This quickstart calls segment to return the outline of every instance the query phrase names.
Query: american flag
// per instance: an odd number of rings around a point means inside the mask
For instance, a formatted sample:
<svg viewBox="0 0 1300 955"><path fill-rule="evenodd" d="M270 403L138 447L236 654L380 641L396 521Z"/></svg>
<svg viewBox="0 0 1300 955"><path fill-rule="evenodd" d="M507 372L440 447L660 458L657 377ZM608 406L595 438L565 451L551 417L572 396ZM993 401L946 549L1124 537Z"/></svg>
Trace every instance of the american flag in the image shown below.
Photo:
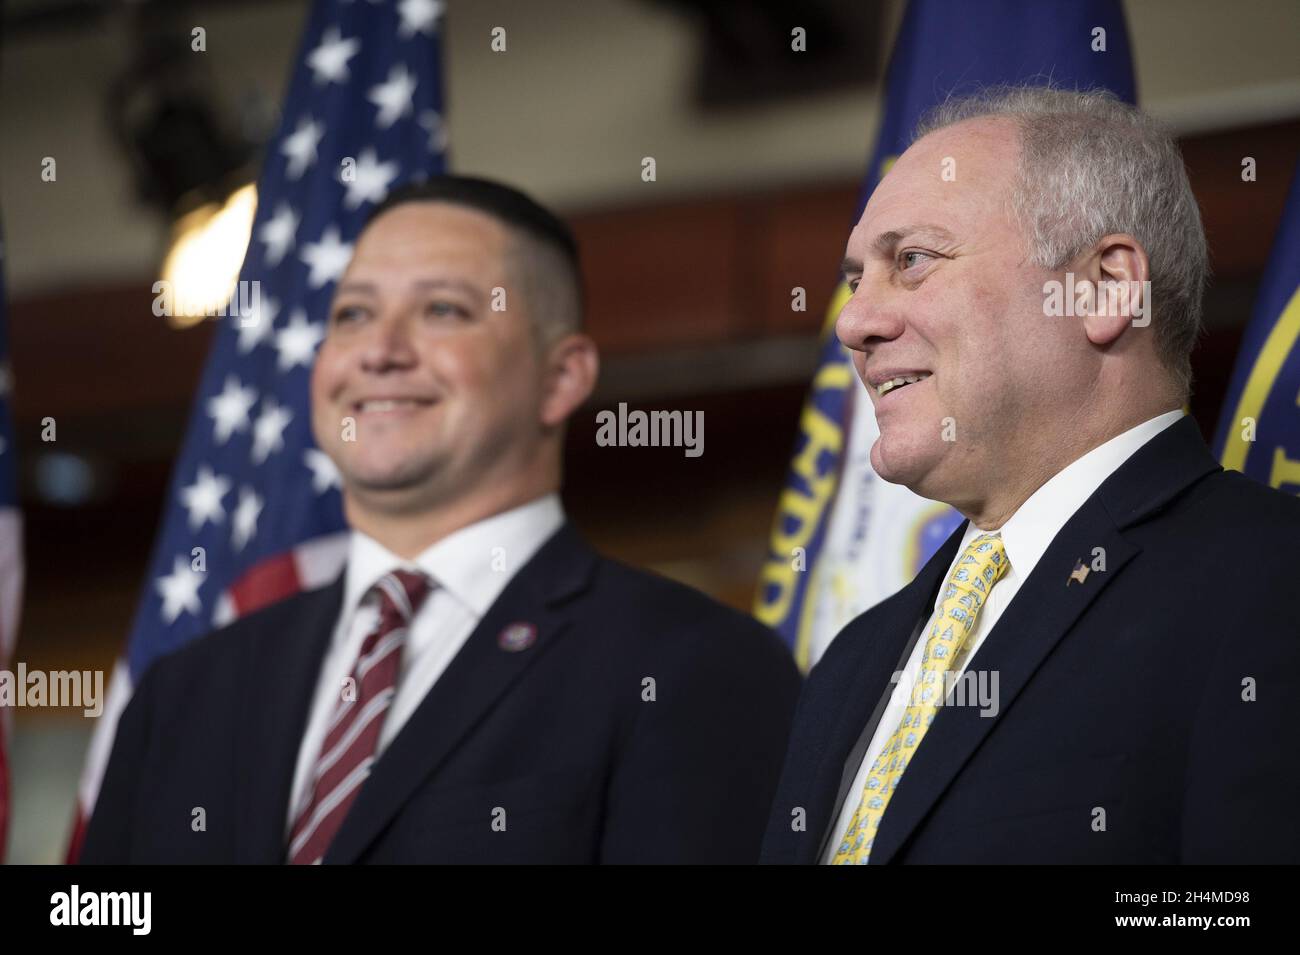
<svg viewBox="0 0 1300 955"><path fill-rule="evenodd" d="M347 549L337 471L312 442L307 382L335 283L349 260L352 242L369 212L398 184L442 172L446 142L442 112L439 33L444 4L433 0L317 0L308 20L275 138L268 146L258 187L258 208L235 299L254 304L220 320L164 506L164 515L126 652L113 674L105 710L92 741L80 787L78 821L68 856L74 859L110 753L118 717L138 680L154 660L225 623L299 591L323 585L340 573Z"/></svg>
<svg viewBox="0 0 1300 955"><path fill-rule="evenodd" d="M9 403L12 379L8 357L6 328L3 253L0 244L0 670L9 668L15 646L23 575L21 518L18 506L16 458L12 415ZM8 738L10 727L10 707L1 707L0 712L0 862L4 859L10 802L8 759Z"/></svg>

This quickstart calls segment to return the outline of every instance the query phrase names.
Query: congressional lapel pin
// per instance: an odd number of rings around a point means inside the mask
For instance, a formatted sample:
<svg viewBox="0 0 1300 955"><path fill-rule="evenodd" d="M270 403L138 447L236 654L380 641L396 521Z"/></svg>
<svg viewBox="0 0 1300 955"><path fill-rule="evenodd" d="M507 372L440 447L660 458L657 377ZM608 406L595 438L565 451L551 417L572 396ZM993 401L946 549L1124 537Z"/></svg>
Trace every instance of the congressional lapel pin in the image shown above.
<svg viewBox="0 0 1300 955"><path fill-rule="evenodd" d="M1076 581L1082 584L1085 582L1090 570L1089 566L1085 565L1082 560L1077 560L1076 564L1067 581L1067 587L1072 583Z"/></svg>
<svg viewBox="0 0 1300 955"><path fill-rule="evenodd" d="M528 649L536 642L537 634L537 629L533 624L525 622L516 622L505 627L498 636L498 645L500 649L509 652L518 652Z"/></svg>

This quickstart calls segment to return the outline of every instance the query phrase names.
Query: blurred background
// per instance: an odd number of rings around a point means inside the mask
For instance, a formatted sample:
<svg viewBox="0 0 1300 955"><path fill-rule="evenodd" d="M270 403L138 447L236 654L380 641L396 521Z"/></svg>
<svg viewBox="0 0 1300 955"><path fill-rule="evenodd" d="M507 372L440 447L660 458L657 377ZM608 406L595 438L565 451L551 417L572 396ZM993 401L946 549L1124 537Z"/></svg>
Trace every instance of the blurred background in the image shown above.
<svg viewBox="0 0 1300 955"><path fill-rule="evenodd" d="M450 0L441 29L449 168L515 183L571 219L583 248L591 330L605 356L600 391L570 429L565 503L576 523L606 554L677 577L738 607L749 607L818 349L818 339L880 112L883 74L904 4L805 0L795 17L818 41L811 70L788 66L790 10L776 0L552 0L544 3ZM152 284L168 269L186 269L185 243L202 240L200 268L237 270L251 215L236 189L256 176L261 149L279 122L279 105L309 6L304 0L139 1L7 0L0 57L0 186L21 503L26 527L27 583L16 655L31 669L112 669L131 624L167 485L214 325L154 317ZM1126 5L1141 105L1177 131L1208 230L1213 270L1192 410L1210 436L1300 150L1300 5L1290 0L1144 0ZM8 862L61 861L92 721L57 709L16 709L10 756L14 788ZM594 412L618 403L705 411L706 455L596 446ZM206 29L207 53L176 55L195 25ZM1248 154L1273 174L1243 184L1240 160ZM492 54L489 35L498 24L508 28L509 56ZM793 286L808 289L807 311L791 311ZM57 182L41 180L43 158L57 157ZM40 440L46 417L57 420L57 444ZM640 177L644 156L657 159L657 181Z"/></svg>

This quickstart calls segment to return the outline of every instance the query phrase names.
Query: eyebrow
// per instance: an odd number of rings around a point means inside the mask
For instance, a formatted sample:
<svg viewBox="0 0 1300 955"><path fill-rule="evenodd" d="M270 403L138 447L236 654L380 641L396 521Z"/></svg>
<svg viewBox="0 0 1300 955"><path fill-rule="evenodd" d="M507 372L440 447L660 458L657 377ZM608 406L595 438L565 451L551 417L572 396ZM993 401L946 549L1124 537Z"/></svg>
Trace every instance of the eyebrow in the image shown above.
<svg viewBox="0 0 1300 955"><path fill-rule="evenodd" d="M944 227L932 224L917 224L881 233L871 242L871 248L881 257L892 258L894 251L903 240L910 237L920 235L932 237L942 242L950 242L955 240L955 236ZM852 257L846 257L841 264L841 273L859 273L863 271L863 262Z"/></svg>
<svg viewBox="0 0 1300 955"><path fill-rule="evenodd" d="M418 281L414 284L416 288L422 291L445 288L456 289L476 298L482 297L483 293L478 287L469 281L457 279L443 278L439 279L427 279Z"/></svg>
<svg viewBox="0 0 1300 955"><path fill-rule="evenodd" d="M413 283L416 289L422 291L444 288L457 289L475 297L482 297L482 292L473 284L464 280L439 278L441 279L423 279ZM350 280L342 283L336 289L336 294L355 293L374 295L378 294L378 287L375 283L367 281Z"/></svg>

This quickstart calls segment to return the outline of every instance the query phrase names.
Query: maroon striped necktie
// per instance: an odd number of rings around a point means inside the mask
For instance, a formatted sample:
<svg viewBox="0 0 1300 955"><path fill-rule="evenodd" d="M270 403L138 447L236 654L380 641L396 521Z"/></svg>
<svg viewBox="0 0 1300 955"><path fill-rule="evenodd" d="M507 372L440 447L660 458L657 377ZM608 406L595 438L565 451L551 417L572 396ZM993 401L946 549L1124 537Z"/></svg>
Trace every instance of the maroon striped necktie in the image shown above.
<svg viewBox="0 0 1300 955"><path fill-rule="evenodd" d="M423 574L396 570L382 577L367 593L367 599L377 596L380 611L377 625L364 639L349 684L345 684L313 769L314 784L310 801L299 813L291 830L287 858L291 864L319 864L371 770L386 714L393 700L409 623L432 588L432 582Z"/></svg>

